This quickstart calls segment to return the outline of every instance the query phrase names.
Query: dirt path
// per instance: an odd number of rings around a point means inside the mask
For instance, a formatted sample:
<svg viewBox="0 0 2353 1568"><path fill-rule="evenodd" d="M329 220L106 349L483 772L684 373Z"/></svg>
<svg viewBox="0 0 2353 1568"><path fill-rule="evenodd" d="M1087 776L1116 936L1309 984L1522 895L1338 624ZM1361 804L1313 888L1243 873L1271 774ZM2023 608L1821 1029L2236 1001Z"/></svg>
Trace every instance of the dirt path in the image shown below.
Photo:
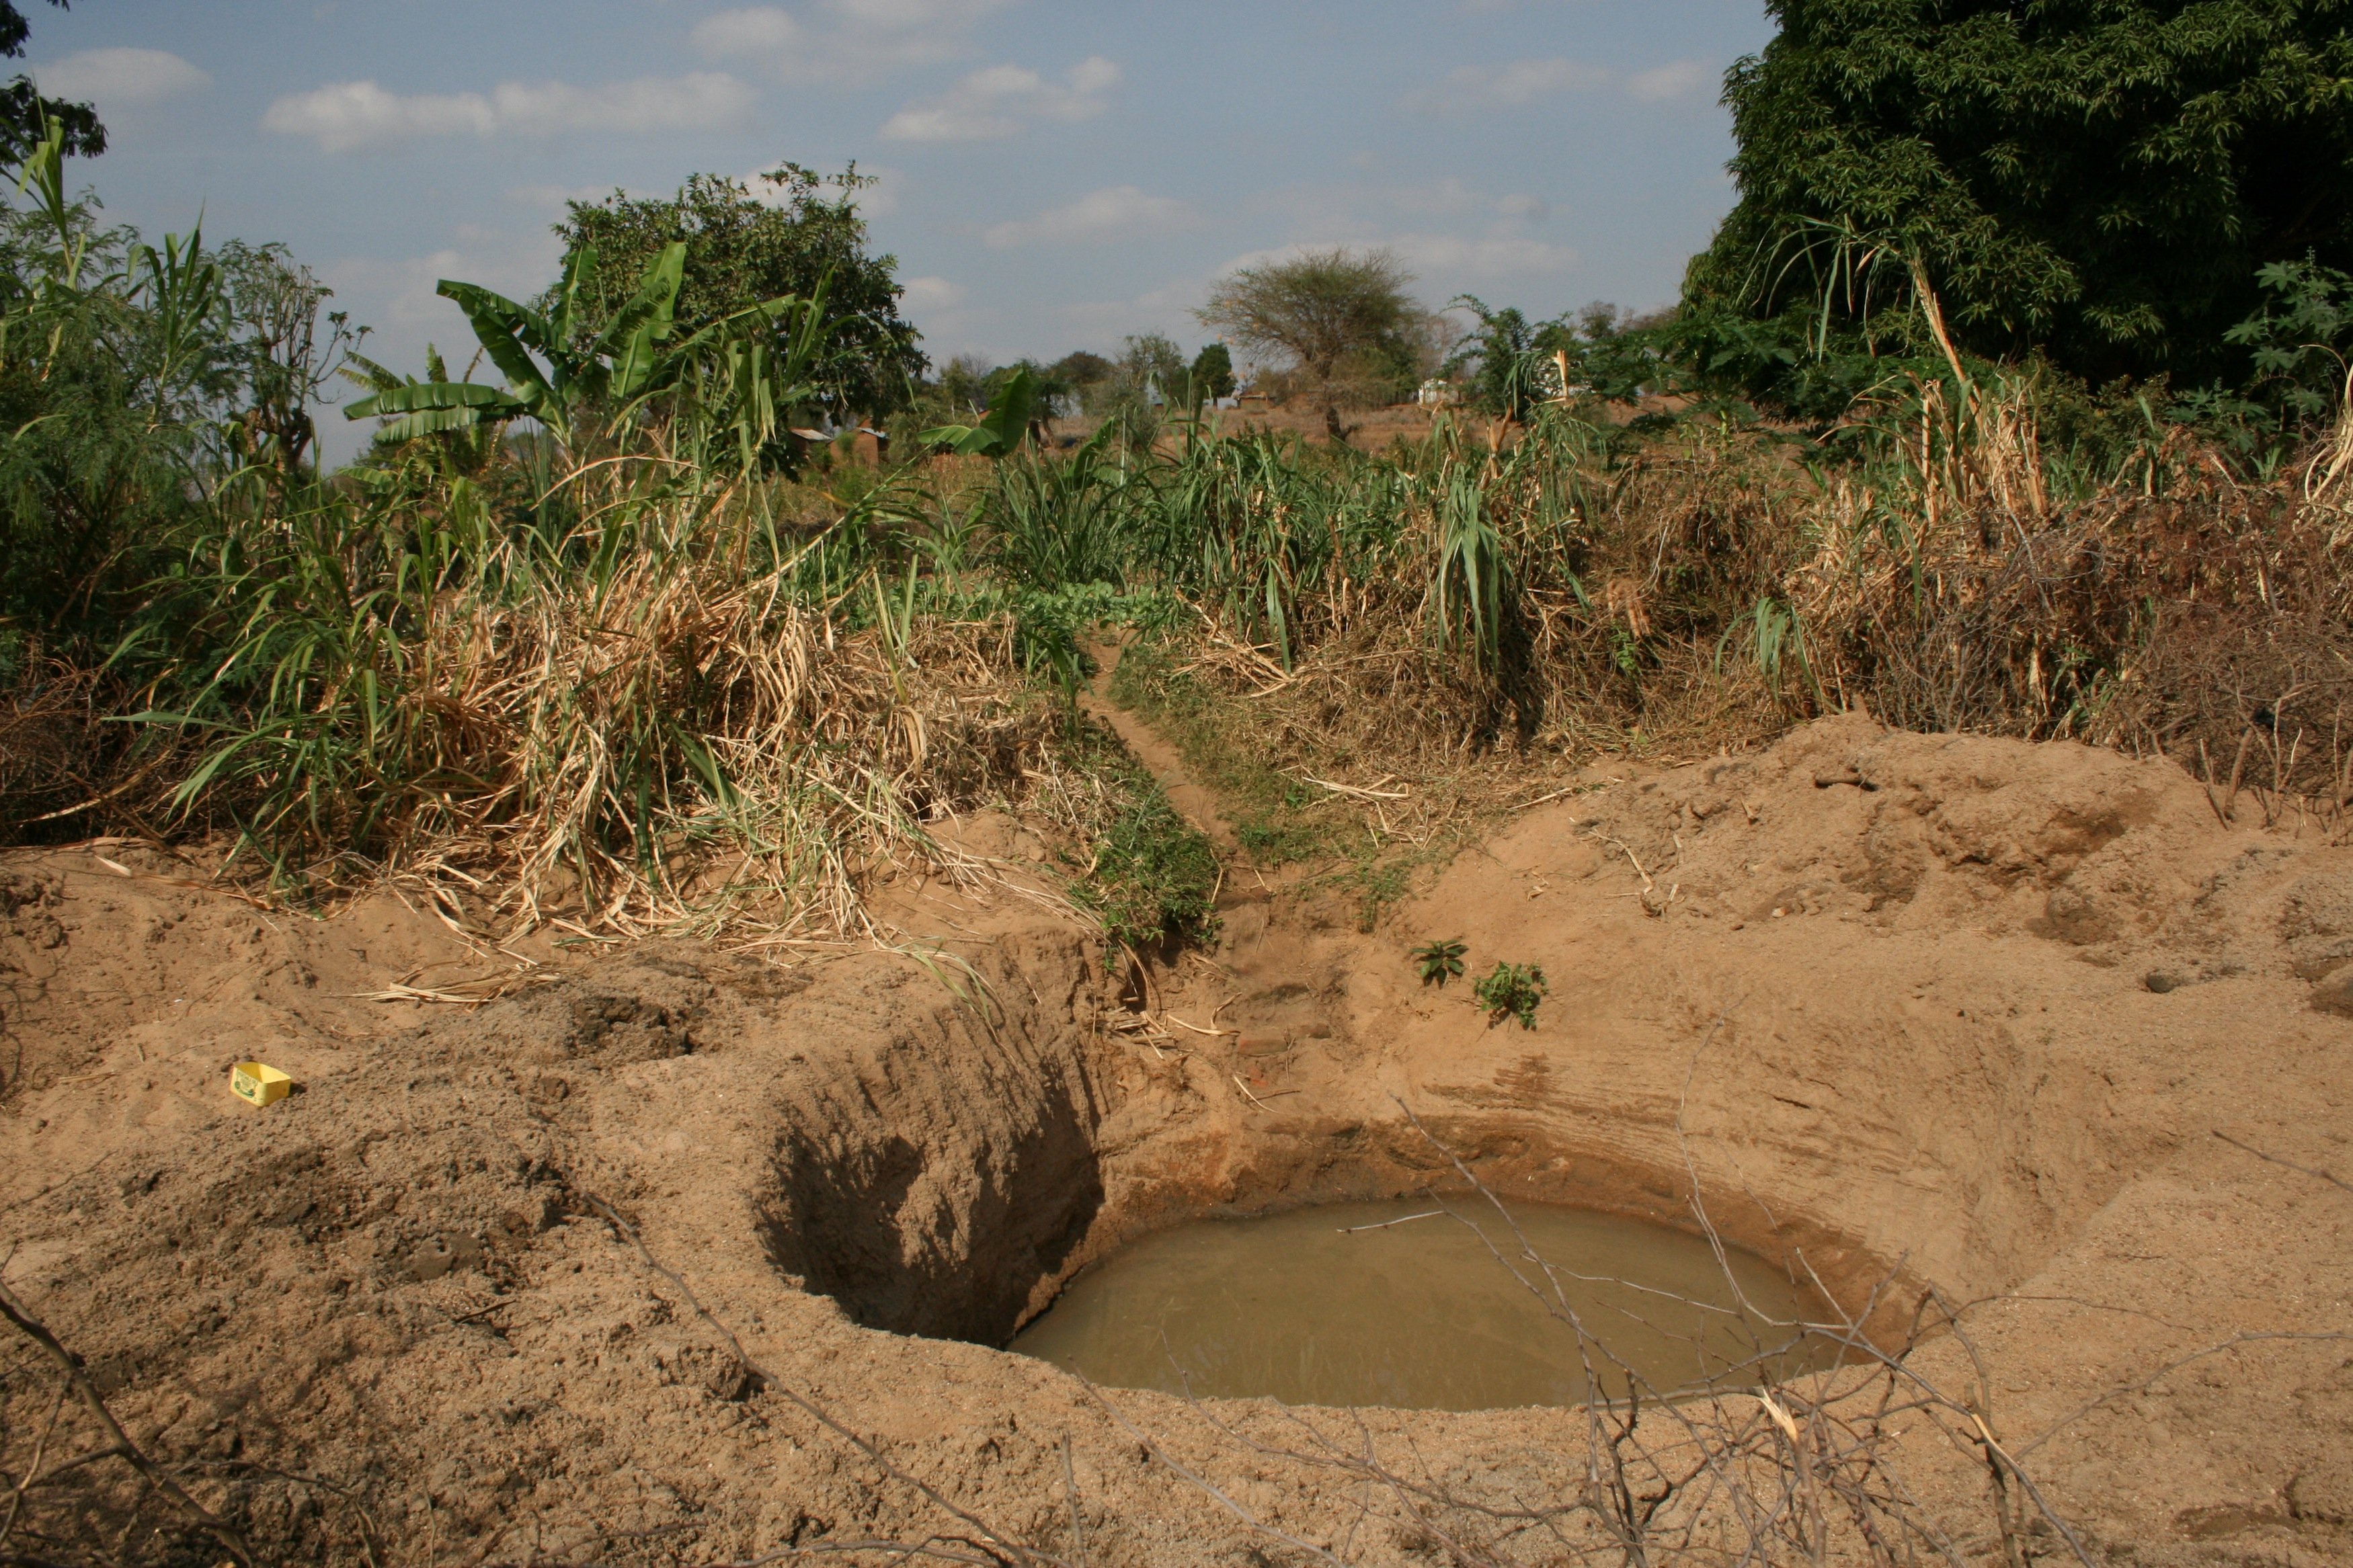
<svg viewBox="0 0 2353 1568"><path fill-rule="evenodd" d="M1125 648L1124 644L1090 645L1085 650L1096 661L1097 672L1081 700L1086 711L1108 723L1133 754L1153 773L1176 809L1212 838L1222 853L1235 853L1240 848L1234 826L1223 815L1213 793L1191 779L1176 747L1164 739L1143 720L1117 704L1109 695L1113 674Z"/></svg>

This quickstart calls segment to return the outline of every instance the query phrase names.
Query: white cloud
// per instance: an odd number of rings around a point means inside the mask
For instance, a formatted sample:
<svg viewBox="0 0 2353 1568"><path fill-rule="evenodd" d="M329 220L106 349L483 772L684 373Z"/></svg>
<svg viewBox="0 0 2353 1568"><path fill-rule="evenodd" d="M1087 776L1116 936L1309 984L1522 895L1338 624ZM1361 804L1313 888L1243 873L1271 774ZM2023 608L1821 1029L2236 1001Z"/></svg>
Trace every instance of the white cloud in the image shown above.
<svg viewBox="0 0 2353 1568"><path fill-rule="evenodd" d="M157 49L135 47L106 47L79 52L33 71L43 92L73 100L92 100L103 106L151 103L210 86L210 74L177 55Z"/></svg>
<svg viewBox="0 0 2353 1568"><path fill-rule="evenodd" d="M719 12L696 25L690 37L693 44L711 58L738 61L785 81L866 80L890 70L938 63L968 53L973 27L1009 0L817 0L796 12L773 4Z"/></svg>
<svg viewBox="0 0 2353 1568"><path fill-rule="evenodd" d="M1683 59L1636 74L1628 79L1627 89L1634 98L1653 101L1685 96L1706 83L1712 76L1708 63L1696 59Z"/></svg>
<svg viewBox="0 0 2353 1568"><path fill-rule="evenodd" d="M1475 209L1483 200L1459 177L1449 176L1435 182L1336 187L1330 195L1342 205L1363 200L1399 212L1419 215L1457 216Z"/></svg>
<svg viewBox="0 0 2353 1568"><path fill-rule="evenodd" d="M799 53L808 42L807 31L798 20L780 7L765 6L723 12L706 18L693 27L691 37L694 45L713 58L782 57Z"/></svg>
<svg viewBox="0 0 2353 1568"><path fill-rule="evenodd" d="M424 344L432 340L459 361L450 367L454 374L473 351L473 337L458 308L436 293L440 279L452 279L480 284L515 298L527 298L552 281L561 265L562 246L553 235L536 227L520 234L461 225L454 236L459 244L423 256L389 259L351 258L330 263L322 269L339 301L352 306L355 319L368 322L378 333L370 353L398 370L421 373Z"/></svg>
<svg viewBox="0 0 2353 1568"><path fill-rule="evenodd" d="M904 173L893 167L876 165L860 167L858 172L861 176L873 179L876 183L857 192L856 202L860 213L868 219L884 217L897 211L902 204L907 188L907 180Z"/></svg>
<svg viewBox="0 0 2353 1568"><path fill-rule="evenodd" d="M902 279L903 302L909 309L927 311L951 309L962 303L968 292L964 286L935 276Z"/></svg>
<svg viewBox="0 0 2353 1568"><path fill-rule="evenodd" d="M597 201L612 195L615 187L609 184L566 185L553 184L537 184L510 187L503 194L508 203L528 208L552 210L561 208L572 201Z"/></svg>
<svg viewBox="0 0 2353 1568"><path fill-rule="evenodd" d="M1043 120L1074 123L1096 116L1107 108L1104 95L1123 79L1120 67L1106 58L1092 56L1070 70L1060 83L1049 82L1036 71L1007 64L973 72L939 98L902 109L881 127L885 139L912 142L966 142L997 139L1018 133L1029 122Z"/></svg>
<svg viewBox="0 0 2353 1568"><path fill-rule="evenodd" d="M1007 248L1031 243L1071 244L1110 241L1186 227L1198 221L1198 215L1187 204L1171 197L1150 195L1133 184L1100 189L1065 205L1045 211L1029 219L1000 223L984 231L984 243L994 248Z"/></svg>
<svg viewBox="0 0 2353 1568"><path fill-rule="evenodd" d="M1123 80L1123 72L1117 65L1097 55L1085 60L1068 73L1072 90L1082 94L1101 94L1118 85Z"/></svg>
<svg viewBox="0 0 2353 1568"><path fill-rule="evenodd" d="M503 83L491 94L500 129L528 135L549 135L590 129L628 133L707 128L738 121L751 107L754 95L743 82L723 73L694 73L679 79L641 79L588 89L557 82L533 85Z"/></svg>
<svg viewBox="0 0 2353 1568"><path fill-rule="evenodd" d="M1444 281L1466 278L1506 278L1556 274L1573 268L1580 258L1576 249L1525 237L1499 234L1478 238L1444 235L1409 234L1397 237L1386 242L1415 272Z"/></svg>
<svg viewBox="0 0 2353 1568"><path fill-rule="evenodd" d="M923 30L966 26L1004 5L1008 0L832 0L828 8L849 24L898 31Z"/></svg>
<svg viewBox="0 0 2353 1568"><path fill-rule="evenodd" d="M1181 279L1129 299L1063 303L1052 312L1067 330L1087 341L1084 346L1105 347L1114 345L1124 336L1149 331L1164 331L1181 338L1203 331L1193 312L1207 298L1209 276Z"/></svg>
<svg viewBox="0 0 2353 1568"><path fill-rule="evenodd" d="M370 80L339 83L280 99L269 105L262 122L268 131L311 138L326 153L394 149L418 140L440 136L513 134L538 137L580 132L634 133L714 127L740 120L754 101L752 89L730 75L704 72L674 79L641 79L586 89L561 82L503 82L488 94L397 95Z"/></svg>
<svg viewBox="0 0 2353 1568"><path fill-rule="evenodd" d="M371 81L340 83L278 100L266 111L262 124L271 132L311 138L327 153L339 153L364 147L388 147L422 137L466 132L488 135L495 127L495 115L487 99L479 94L398 96Z"/></svg>
<svg viewBox="0 0 2353 1568"><path fill-rule="evenodd" d="M1610 70L1562 57L1517 60L1498 67L1461 66L1449 72L1439 83L1407 94L1404 106L1419 112L1459 114L1493 109L1522 107L1546 97L1609 86L1615 79ZM1683 97L1704 87L1713 79L1714 68L1705 60L1687 58L1625 77L1622 89L1637 100L1658 101Z"/></svg>
<svg viewBox="0 0 2353 1568"><path fill-rule="evenodd" d="M1517 228L1549 218L1552 210L1546 199L1528 193L1499 194L1479 190L1456 175L1428 181L1367 182L1275 187L1253 193L1246 201L1251 209L1281 221L1290 231L1341 235L1400 226L1412 228L1458 225L1483 218Z"/></svg>
<svg viewBox="0 0 2353 1568"><path fill-rule="evenodd" d="M1509 254L1502 246L1536 235L1554 215L1549 201L1530 192L1484 192L1454 176L1432 181L1291 187L1263 194L1251 203L1260 213L1285 221L1290 232L1313 236L1324 243L1363 245L1386 243L1377 237L1403 232L1409 235L1456 234L1480 236L1461 244L1484 246L1482 265L1493 268ZM1521 260L1533 260L1548 253L1521 248ZM1287 259L1294 249L1274 254Z"/></svg>
<svg viewBox="0 0 2353 1568"><path fill-rule="evenodd" d="M1407 108L1426 112L1467 112L1488 108L1523 106L1536 99L1575 89L1597 87L1609 81L1608 70L1562 57L1514 61L1500 67L1461 66L1449 73L1439 85L1416 90L1406 97Z"/></svg>

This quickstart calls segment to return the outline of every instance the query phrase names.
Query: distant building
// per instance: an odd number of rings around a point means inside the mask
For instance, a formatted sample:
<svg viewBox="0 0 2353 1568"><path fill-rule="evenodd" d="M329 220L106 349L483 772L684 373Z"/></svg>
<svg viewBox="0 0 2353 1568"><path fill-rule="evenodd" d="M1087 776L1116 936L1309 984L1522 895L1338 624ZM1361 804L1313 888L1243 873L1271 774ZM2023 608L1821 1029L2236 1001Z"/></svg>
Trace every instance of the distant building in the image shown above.
<svg viewBox="0 0 2353 1568"><path fill-rule="evenodd" d="M1420 384L1416 396L1416 404L1422 408L1436 408L1461 405L1462 398L1461 388L1441 377L1431 377Z"/></svg>

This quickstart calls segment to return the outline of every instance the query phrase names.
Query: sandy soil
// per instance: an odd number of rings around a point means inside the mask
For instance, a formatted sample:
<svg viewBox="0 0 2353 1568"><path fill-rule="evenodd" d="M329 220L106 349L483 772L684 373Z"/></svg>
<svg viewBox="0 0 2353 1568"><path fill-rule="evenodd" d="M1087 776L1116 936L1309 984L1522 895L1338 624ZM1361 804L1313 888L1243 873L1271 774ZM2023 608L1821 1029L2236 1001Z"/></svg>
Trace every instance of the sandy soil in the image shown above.
<svg viewBox="0 0 2353 1568"><path fill-rule="evenodd" d="M368 998L512 972L389 894L325 921L248 907L134 847L15 854L0 863L0 1279L80 1353L128 1431L283 1562L723 1561L871 1535L995 1533L1092 1563L1299 1561L1138 1442L1144 1431L1264 1523L1362 1563L1446 1559L1324 1471L1239 1449L1176 1400L1118 1395L1126 1428L1061 1373L993 1349L1091 1258L1173 1217L1456 1184L1406 1107L1499 1190L1694 1223L1694 1199L1727 1236L1859 1302L1879 1286L1883 1330L1931 1290L1959 1307L1986 1364L1993 1424L2098 1557L2116 1563L2315 1563L2353 1557L2353 1193L2313 1172L2353 1170L2353 856L2295 814L2268 828L2244 795L2231 825L2179 769L2078 747L1897 734L1852 716L1817 723L1761 755L1609 777L1529 810L1371 936L1250 876L1229 877L1220 944L1166 967L1114 966L1036 878L1030 825L981 817L963 834L1007 879L986 889L897 883L881 910L910 941L780 966L691 943L532 951L543 968L479 1007ZM1368 1440L1485 1496L1575 1486L1575 1424L1542 1412L1366 1415ZM1460 936L1473 968L1540 963L1553 987L1535 1031L1491 1026L1458 987L1423 989L1404 948ZM290 1070L302 1091L262 1111L229 1097L227 1066L250 1056ZM7 1440L21 1446L55 1394L20 1354L6 1363ZM1923 1495L1964 1499L1983 1475L1923 1447ZM51 1532L107 1528L120 1489L35 1521ZM813 1405L882 1449L895 1476L811 1415ZM1959 1378L1964 1357L1946 1341L1921 1364Z"/></svg>

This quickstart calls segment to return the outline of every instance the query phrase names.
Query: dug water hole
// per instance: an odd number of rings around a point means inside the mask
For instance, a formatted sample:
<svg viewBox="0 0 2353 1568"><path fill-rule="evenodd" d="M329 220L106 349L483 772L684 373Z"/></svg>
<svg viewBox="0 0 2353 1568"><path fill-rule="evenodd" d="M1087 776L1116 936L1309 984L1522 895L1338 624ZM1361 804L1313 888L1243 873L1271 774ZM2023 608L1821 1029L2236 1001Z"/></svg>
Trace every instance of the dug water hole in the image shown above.
<svg viewBox="0 0 2353 1568"><path fill-rule="evenodd" d="M1728 1250L1721 1259L1704 1238L1641 1221L1556 1205L1510 1204L1511 1225L1483 1204L1413 1200L1314 1206L1258 1218L1202 1220L1146 1236L1081 1274L1008 1347L1104 1384L1215 1397L1272 1397L1290 1404L1466 1410L1583 1403L1592 1379L1620 1397L1632 1379L1645 1398L1714 1385L1744 1387L1826 1363L1838 1347L1798 1325L1824 1321L1822 1302L1757 1258Z"/></svg>

